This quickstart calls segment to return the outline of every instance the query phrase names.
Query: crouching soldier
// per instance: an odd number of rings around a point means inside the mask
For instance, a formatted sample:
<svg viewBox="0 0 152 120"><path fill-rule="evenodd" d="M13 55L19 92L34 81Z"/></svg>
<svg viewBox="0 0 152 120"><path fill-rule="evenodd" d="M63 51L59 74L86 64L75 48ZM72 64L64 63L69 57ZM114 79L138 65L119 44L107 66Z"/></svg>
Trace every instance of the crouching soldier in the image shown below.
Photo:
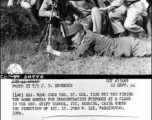
<svg viewBox="0 0 152 120"><path fill-rule="evenodd" d="M143 39L145 36L145 32L143 28L137 24L137 22L141 24L143 21L143 17L146 17L147 15L147 9L148 3L144 0L114 0L111 5L105 8L100 8L100 10L106 10L110 11L109 14L109 18L115 35L116 33L119 36L124 36L125 29L126 29L134 36ZM120 20L121 17L125 16L126 14L126 19L123 26Z"/></svg>
<svg viewBox="0 0 152 120"><path fill-rule="evenodd" d="M21 0L21 4L20 2L22 8L23 7L26 11L27 14L31 20L33 24L37 25L38 26L39 26L38 17L39 17L38 12L39 14L39 10L43 1L44 0Z"/></svg>
<svg viewBox="0 0 152 120"><path fill-rule="evenodd" d="M99 34L94 33L89 30L84 31L83 27L81 24L77 23L77 24L72 25L68 28L69 32L68 36L71 36L72 38L72 42L73 42L76 49L77 50L75 50L71 52L62 52L55 50L50 46L47 46L46 50L50 53L63 58L76 59L80 57L84 52L90 48L93 48L95 54L99 55L100 56L107 56L126 57L137 57L150 56L151 54L151 41L142 41L138 39L136 39L132 37L126 37L112 38Z"/></svg>

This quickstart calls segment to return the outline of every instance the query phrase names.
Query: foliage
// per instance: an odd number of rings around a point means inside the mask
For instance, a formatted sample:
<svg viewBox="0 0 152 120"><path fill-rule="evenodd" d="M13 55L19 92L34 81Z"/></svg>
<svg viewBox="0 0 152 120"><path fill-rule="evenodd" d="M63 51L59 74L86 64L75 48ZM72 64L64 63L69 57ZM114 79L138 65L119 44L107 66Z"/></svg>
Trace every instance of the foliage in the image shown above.
<svg viewBox="0 0 152 120"><path fill-rule="evenodd" d="M34 36L40 34L40 33L42 30L44 25L43 24L39 27L33 24L31 24L30 20L27 18L25 10L18 5L16 5L12 7L6 7L6 5L2 5L1 8L1 40L3 40L3 41L9 38L11 39L18 38L26 38L30 36Z"/></svg>
<svg viewBox="0 0 152 120"><path fill-rule="evenodd" d="M47 44L46 40L43 42L41 47L38 53L34 53L36 46L34 41L38 41L39 40L43 31L44 24L42 23L40 27L33 25L26 16L25 10L24 10L19 6L15 5L14 7L7 8L6 3L1 5L1 40L5 41L5 44L1 48L1 74L6 73L6 70L11 63L16 63L22 66L24 73L34 74L99 74L103 75L116 74L151 74L151 58L130 58L126 59L122 58L104 57L100 57L96 56L91 57L88 53L84 54L79 60L75 60L61 59L57 57L53 56L52 59L49 59L45 49ZM67 40L61 36L61 31L58 29L52 29L52 45L54 49L59 50L64 50L68 49L67 44ZM0 1L4 3L4 0ZM50 60L50 65L49 63Z"/></svg>

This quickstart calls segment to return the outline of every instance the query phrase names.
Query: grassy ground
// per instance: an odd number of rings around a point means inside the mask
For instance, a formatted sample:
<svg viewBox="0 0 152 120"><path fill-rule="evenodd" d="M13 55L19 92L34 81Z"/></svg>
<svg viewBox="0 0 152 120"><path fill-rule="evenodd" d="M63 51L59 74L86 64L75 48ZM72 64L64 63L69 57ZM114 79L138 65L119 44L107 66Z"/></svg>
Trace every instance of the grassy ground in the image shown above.
<svg viewBox="0 0 152 120"><path fill-rule="evenodd" d="M1 22L2 23L1 28L1 33L3 37L0 38L1 42L5 42L5 44L1 46L1 74L3 74L7 72L6 70L11 63L18 63L23 69L24 73L35 74L69 74L109 74L151 74L151 57L145 58L118 58L104 57L92 56L94 57L89 56L81 58L82 59L72 61L67 59L61 59L57 57L53 56L53 59L49 59L45 49L47 43L44 43L38 53L34 53L35 46L34 41L40 40L39 39L39 37L29 38L29 36L35 36L34 32L35 33L37 33L36 36L41 30L40 31L39 28L33 27L30 23L24 16L24 11L18 6L13 7L15 8L7 8L6 5L7 1L3 0L1 2L2 7L1 10L2 19ZM60 41L59 31L56 31L56 38ZM7 39L7 37L13 37L11 39ZM19 38L19 32L21 37ZM23 37L24 37L24 39L20 39ZM64 45L63 48L64 50Z"/></svg>
<svg viewBox="0 0 152 120"><path fill-rule="evenodd" d="M30 39L21 40L17 39L10 42L6 42L1 48L1 74L7 73L6 72L6 70L8 66L12 63L18 63L22 67L25 74L27 73L32 74L61 74L99 74L103 75L116 74L151 74L151 57L145 58L135 58L137 57L131 58L117 58L93 56L93 57L89 56L78 60L73 60L73 61L66 59L61 59L58 57L53 56L53 59L49 59L45 49L47 43L44 42L41 48L38 53L33 53L35 46L33 41L40 39L38 38L32 38Z"/></svg>

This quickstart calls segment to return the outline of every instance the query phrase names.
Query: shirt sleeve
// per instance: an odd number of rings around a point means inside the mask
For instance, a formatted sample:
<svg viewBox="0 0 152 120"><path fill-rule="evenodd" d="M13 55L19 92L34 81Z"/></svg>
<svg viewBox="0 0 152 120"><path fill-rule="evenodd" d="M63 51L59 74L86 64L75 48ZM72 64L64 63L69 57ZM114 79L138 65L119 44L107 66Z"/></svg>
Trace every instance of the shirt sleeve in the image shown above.
<svg viewBox="0 0 152 120"><path fill-rule="evenodd" d="M77 48L77 50L80 55L84 54L85 51L88 50L91 45L92 45L93 41L92 37L90 35L86 35L84 38L84 42ZM90 36L90 37L89 38L89 36Z"/></svg>
<svg viewBox="0 0 152 120"><path fill-rule="evenodd" d="M47 10L48 7L50 7L48 6L52 4L52 0L48 1L50 0L44 0L39 11L39 16L48 17L50 17L51 13L51 10Z"/></svg>
<svg viewBox="0 0 152 120"><path fill-rule="evenodd" d="M89 15L91 14L91 10L94 6L95 8L95 2L94 4L92 0L92 2L88 0L86 1L80 1L74 2L76 1L70 1L70 2L75 10L75 13L79 15L83 18L84 18Z"/></svg>

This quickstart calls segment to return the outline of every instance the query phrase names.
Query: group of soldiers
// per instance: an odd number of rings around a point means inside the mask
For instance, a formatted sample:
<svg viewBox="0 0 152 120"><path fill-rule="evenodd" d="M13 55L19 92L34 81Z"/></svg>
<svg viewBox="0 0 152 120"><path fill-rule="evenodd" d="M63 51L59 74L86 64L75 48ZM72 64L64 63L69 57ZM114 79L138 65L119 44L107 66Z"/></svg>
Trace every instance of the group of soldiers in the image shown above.
<svg viewBox="0 0 152 120"><path fill-rule="evenodd" d="M55 1L61 2L62 4L65 3L63 7L60 8L60 12L65 13L69 13L74 19L68 20L70 19L64 19L68 26L68 31L65 36L71 37L73 44L76 49L71 52L62 52L55 50L50 46L47 46L47 51L52 54L65 58L65 57L72 58L78 58L88 49L92 48L93 53L97 54L101 56L105 55L112 56L112 55L117 56L123 56L127 57L134 56L147 56L151 55L151 41L145 41L139 40L145 37L151 40L151 5L150 1L142 0L114 0L110 1L106 0L18 0L17 3L26 10L32 21L38 25L39 24L33 12L33 8L37 10L40 17L50 17L51 13L53 18L60 18L57 12L47 8L53 5ZM103 35L104 29L106 24L110 24L111 28L110 30L114 33L113 38L107 35L107 36ZM14 0L9 0L7 5L12 6ZM65 14L66 16L69 14Z"/></svg>

